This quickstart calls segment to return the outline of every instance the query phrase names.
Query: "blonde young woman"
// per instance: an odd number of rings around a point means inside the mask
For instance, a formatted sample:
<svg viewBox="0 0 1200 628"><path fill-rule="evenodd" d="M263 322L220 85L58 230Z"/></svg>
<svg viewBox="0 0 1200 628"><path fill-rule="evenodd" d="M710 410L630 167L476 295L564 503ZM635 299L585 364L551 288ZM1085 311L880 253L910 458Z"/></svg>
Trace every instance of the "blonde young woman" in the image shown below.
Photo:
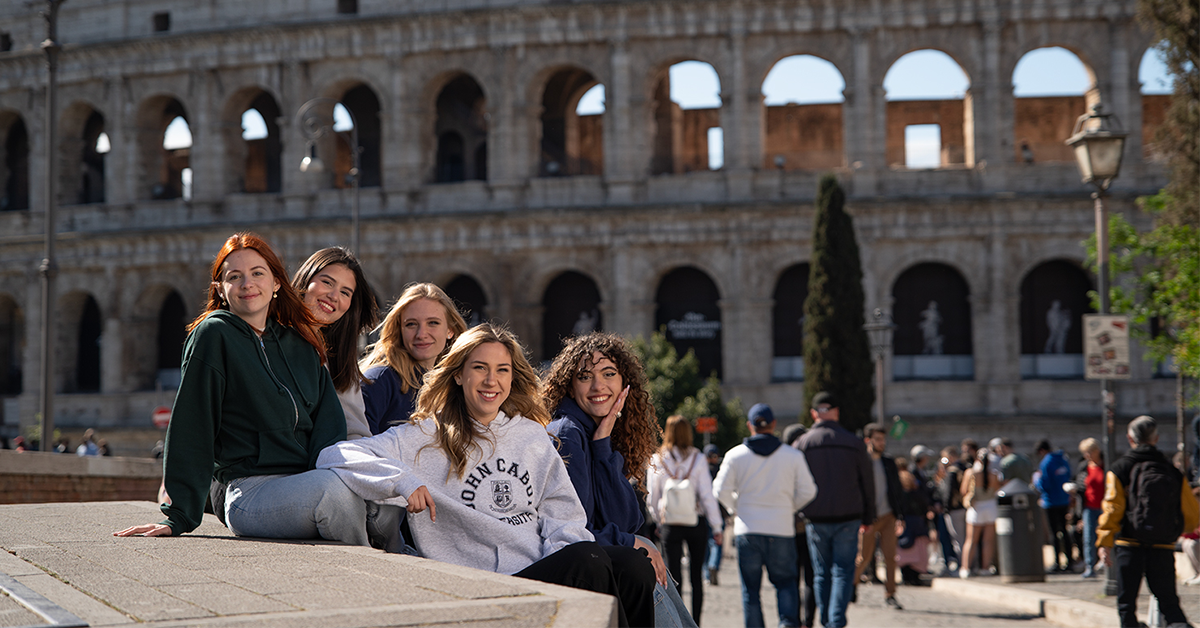
<svg viewBox="0 0 1200 628"><path fill-rule="evenodd" d="M683 544L687 544L689 556L689 570L692 598L691 615L699 625L704 598L703 569L709 536L719 543L723 532L723 522L712 488L713 479L710 474L707 460L703 453L692 445L693 435L690 423L686 418L675 414L667 419L662 446L651 458L648 481L647 510L658 525L669 571L676 580L676 587L681 589ZM664 514L661 510L661 500L668 477L680 480L686 478L697 491L697 523L691 526L671 525L664 522Z"/></svg>
<svg viewBox="0 0 1200 628"><path fill-rule="evenodd" d="M616 595L620 625L652 626L654 571L648 559L634 548L598 546L586 528L586 516L552 440L544 429L550 418L538 394L538 377L513 334L485 323L460 335L440 362L427 375L411 420L374 437L340 443L321 452L318 467L332 470L364 499L407 507L416 549L425 558ZM415 516L428 509L429 516Z"/></svg>
<svg viewBox="0 0 1200 628"><path fill-rule="evenodd" d="M415 408L415 401L425 373L431 370L448 349L451 342L465 331L467 326L448 295L439 287L430 283L416 283L408 286L385 317L378 340L359 364L366 380L362 388L366 424L371 434L379 434L392 426L408 421Z"/></svg>

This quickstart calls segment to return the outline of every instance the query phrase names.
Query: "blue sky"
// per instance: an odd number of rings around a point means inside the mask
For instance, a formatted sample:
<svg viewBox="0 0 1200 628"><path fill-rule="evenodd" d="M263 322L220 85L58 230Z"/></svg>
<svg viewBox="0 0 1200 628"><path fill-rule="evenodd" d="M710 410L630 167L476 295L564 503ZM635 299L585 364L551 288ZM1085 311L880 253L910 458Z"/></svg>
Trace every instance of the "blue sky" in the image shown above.
<svg viewBox="0 0 1200 628"><path fill-rule="evenodd" d="M924 50L905 55L890 68L883 82L889 100L941 99L962 98L969 85L967 77L950 57L938 51ZM762 91L766 105L832 103L843 102L844 79L832 64L812 56L805 55L785 58L776 64L763 82ZM1075 55L1061 48L1043 48L1029 53L1018 62L1013 75L1014 95L1018 97L1082 95L1091 84L1084 66ZM720 107L720 80L712 67L703 62L689 61L671 67L671 99L685 109ZM935 167L939 143L936 125L922 125L909 128L905 139L910 151L908 164L912 167ZM1157 51L1152 50L1143 57L1139 71L1144 93L1162 94L1171 92L1166 70ZM191 135L181 118L168 126L163 147L170 149L191 146ZM605 87L597 85L580 100L577 112L584 115L603 112ZM266 136L265 122L255 110L249 110L243 117L244 139L254 139ZM714 129L710 134L710 167L720 167L723 149L720 129ZM335 109L335 130L348 130L352 123L340 103Z"/></svg>

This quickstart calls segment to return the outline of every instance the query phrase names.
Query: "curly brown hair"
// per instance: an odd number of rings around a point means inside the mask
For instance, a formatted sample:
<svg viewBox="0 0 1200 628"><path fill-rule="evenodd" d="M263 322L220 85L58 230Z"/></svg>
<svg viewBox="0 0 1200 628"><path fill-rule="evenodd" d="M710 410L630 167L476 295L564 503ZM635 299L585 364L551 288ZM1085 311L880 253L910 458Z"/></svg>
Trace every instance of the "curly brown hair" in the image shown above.
<svg viewBox="0 0 1200 628"><path fill-rule="evenodd" d="M571 397L572 383L586 360L587 366L593 366L593 356L597 351L615 364L624 384L630 388L622 410L622 418L615 423L611 437L612 448L624 457L624 477L635 482L644 492L647 465L661 438L661 432L649 394L647 378L641 363L623 338L613 334L593 332L569 339L561 352L555 358L543 381L543 397L546 406L555 414L563 399Z"/></svg>

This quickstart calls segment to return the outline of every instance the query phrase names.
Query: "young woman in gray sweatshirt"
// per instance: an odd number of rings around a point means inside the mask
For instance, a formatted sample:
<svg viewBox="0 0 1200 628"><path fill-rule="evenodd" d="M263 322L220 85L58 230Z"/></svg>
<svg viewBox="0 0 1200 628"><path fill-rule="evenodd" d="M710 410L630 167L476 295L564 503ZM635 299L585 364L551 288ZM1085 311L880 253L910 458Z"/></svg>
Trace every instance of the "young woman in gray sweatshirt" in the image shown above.
<svg viewBox="0 0 1200 628"><path fill-rule="evenodd" d="M318 468L332 469L350 488L365 499L407 508L415 549L425 558L610 594L618 598L618 620L621 625L653 625L654 570L645 554L632 548L597 546L586 526L586 516L559 455L544 428L550 418L537 393L538 379L513 334L485 323L459 335L447 356L427 375L412 421L370 438L343 442L325 449L318 459Z"/></svg>

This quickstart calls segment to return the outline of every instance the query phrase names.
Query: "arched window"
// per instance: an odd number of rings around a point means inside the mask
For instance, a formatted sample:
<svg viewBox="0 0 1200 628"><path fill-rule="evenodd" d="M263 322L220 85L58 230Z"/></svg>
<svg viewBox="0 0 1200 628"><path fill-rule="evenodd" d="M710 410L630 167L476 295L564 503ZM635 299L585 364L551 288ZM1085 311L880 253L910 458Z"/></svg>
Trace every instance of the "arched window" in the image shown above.
<svg viewBox="0 0 1200 628"><path fill-rule="evenodd" d="M75 366L75 392L99 392L101 381L100 375L101 353L101 339L103 324L99 307L95 299L88 295L83 305L78 331L77 358Z"/></svg>
<svg viewBox="0 0 1200 628"><path fill-rule="evenodd" d="M14 299L7 295L0 295L0 396L19 395L23 390L23 376L22 367L24 355L25 322L23 312Z"/></svg>
<svg viewBox="0 0 1200 628"><path fill-rule="evenodd" d="M714 372L719 379L722 375L722 330L721 313L718 303L720 296L716 285L706 273L694 267L682 267L672 271L663 277L656 292L655 329L666 328L666 337L675 347L681 357L690 349L694 350L700 366L700 376L707 377Z"/></svg>
<svg viewBox="0 0 1200 628"><path fill-rule="evenodd" d="M1143 146L1144 158L1158 160L1157 133L1165 120L1171 101L1171 95L1173 88L1172 81L1161 50L1155 47L1146 51L1139 66L1139 81L1141 85L1142 118L1143 126Z"/></svg>
<svg viewBox="0 0 1200 628"><path fill-rule="evenodd" d="M918 50L902 56L889 68L883 83L887 98L886 159L888 164L916 169L940 168L951 165L967 163L968 144L972 139L965 129L972 113L964 107L964 98L970 86L969 79L958 64L943 52L935 50Z"/></svg>
<svg viewBox="0 0 1200 628"><path fill-rule="evenodd" d="M843 110L845 81L838 69L830 62L811 55L793 55L780 60L771 68L762 85L766 133L762 169L795 170L839 167L844 165Z"/></svg>
<svg viewBox="0 0 1200 628"><path fill-rule="evenodd" d="M347 90L340 99L341 104L353 115L353 123L358 125L359 159L359 187L379 187L381 183L381 126L379 101L373 90L364 83ZM337 155L334 166L334 186L340 188L352 187L345 177L350 171L352 161L349 143L340 141L336 143Z"/></svg>
<svg viewBox="0 0 1200 628"><path fill-rule="evenodd" d="M724 166L723 130L720 125L720 81L715 69L708 63L697 61L684 61L671 66L662 72L654 91L654 115L655 125L651 174L675 174L693 171L718 170Z"/></svg>
<svg viewBox="0 0 1200 628"><path fill-rule="evenodd" d="M0 211L28 210L30 201L29 192L30 187L29 176L29 140L26 126L20 115L9 112L0 113L0 146L3 150L3 154L0 158L0 180L4 185L0 199Z"/></svg>
<svg viewBox="0 0 1200 628"><path fill-rule="evenodd" d="M83 132L82 156L80 163L80 188L78 198L78 203L102 203L106 201L105 182L105 158L111 147L105 129L104 116L93 110L87 119Z"/></svg>
<svg viewBox="0 0 1200 628"><path fill-rule="evenodd" d="M1087 293L1093 287L1090 278L1077 264L1063 260L1044 262L1032 270L1022 281L1020 304L1021 350L1021 376L1027 379L1060 378L1080 378L1083 374L1082 345L1082 314L1093 312Z"/></svg>
<svg viewBox="0 0 1200 628"><path fill-rule="evenodd" d="M893 378L897 380L914 379L974 379L972 350L972 326L968 284L958 271L944 264L922 263L908 269L898 277L893 287L893 321L895 325L893 340Z"/></svg>
<svg viewBox="0 0 1200 628"><path fill-rule="evenodd" d="M468 327L472 327L489 320L489 315L487 311L487 297L480 284L474 278L464 274L456 277L445 286L445 292L455 303L460 313L467 322Z"/></svg>
<svg viewBox="0 0 1200 628"><path fill-rule="evenodd" d="M139 109L139 121L137 135L142 167L139 172L138 198L143 199L157 199L191 198L191 179L190 156L192 137L187 114L182 104L177 100L168 96L156 96L146 100Z"/></svg>
<svg viewBox="0 0 1200 628"><path fill-rule="evenodd" d="M241 130L240 140L245 155L241 171L242 191L248 193L275 193L281 190L282 178L281 165L282 145L277 121L281 115L280 109L271 95L260 90L241 115Z"/></svg>
<svg viewBox="0 0 1200 628"><path fill-rule="evenodd" d="M600 311L600 294L596 284L590 277L576 271L568 271L557 276L546 288L543 299L542 344L542 360L552 360L562 348L565 339L603 329L602 315Z"/></svg>
<svg viewBox="0 0 1200 628"><path fill-rule="evenodd" d="M1018 163L1075 162L1074 152L1063 141L1072 134L1077 118L1088 111L1090 102L1098 102L1098 92L1094 92L1092 73L1075 54L1061 47L1044 47L1025 53L1015 66L1012 79L1014 88L1014 158Z"/></svg>
<svg viewBox="0 0 1200 628"><path fill-rule="evenodd" d="M772 366L772 381L802 381L804 377L804 348L803 344L804 302L807 297L810 266L806 262L789 267L780 274L773 295L773 305L772 316L774 356Z"/></svg>
<svg viewBox="0 0 1200 628"><path fill-rule="evenodd" d="M469 180L487 180L487 154L488 126L486 100L479 84L470 75L460 74L445 85L440 92L436 102L437 118L434 130L438 141L434 182L445 183Z"/></svg>
<svg viewBox="0 0 1200 628"><path fill-rule="evenodd" d="M157 340L158 353L157 360L157 378L164 388L171 389L178 388L181 375L181 356L184 342L186 338L186 312L182 298L177 292L171 291L164 301L158 315Z"/></svg>
<svg viewBox="0 0 1200 628"><path fill-rule="evenodd" d="M604 89L589 72L575 67L557 71L547 82L542 98L540 176L564 176L603 173L603 112L580 116L578 110L584 95L597 88Z"/></svg>

